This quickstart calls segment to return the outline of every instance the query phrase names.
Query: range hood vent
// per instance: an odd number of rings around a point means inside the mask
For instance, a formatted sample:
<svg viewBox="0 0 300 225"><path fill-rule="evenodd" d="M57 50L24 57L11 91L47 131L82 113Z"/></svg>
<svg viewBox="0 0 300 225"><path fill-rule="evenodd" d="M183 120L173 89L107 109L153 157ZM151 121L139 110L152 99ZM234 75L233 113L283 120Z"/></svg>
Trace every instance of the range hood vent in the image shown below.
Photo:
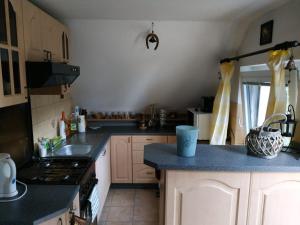
<svg viewBox="0 0 300 225"><path fill-rule="evenodd" d="M34 88L51 87L63 85L71 85L76 79L80 74L80 67L61 63L49 62L26 62L26 70L28 85L29 88Z"/></svg>

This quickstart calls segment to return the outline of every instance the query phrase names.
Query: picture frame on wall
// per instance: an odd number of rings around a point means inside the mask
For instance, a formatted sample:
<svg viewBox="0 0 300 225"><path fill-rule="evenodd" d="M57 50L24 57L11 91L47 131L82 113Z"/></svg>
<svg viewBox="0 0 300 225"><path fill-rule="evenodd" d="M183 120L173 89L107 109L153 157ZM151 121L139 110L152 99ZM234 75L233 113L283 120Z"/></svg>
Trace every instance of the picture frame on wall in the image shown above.
<svg viewBox="0 0 300 225"><path fill-rule="evenodd" d="M270 20L272 21L269 21L261 25L260 40L260 45L264 45L272 43L273 35L273 30L274 20Z"/></svg>

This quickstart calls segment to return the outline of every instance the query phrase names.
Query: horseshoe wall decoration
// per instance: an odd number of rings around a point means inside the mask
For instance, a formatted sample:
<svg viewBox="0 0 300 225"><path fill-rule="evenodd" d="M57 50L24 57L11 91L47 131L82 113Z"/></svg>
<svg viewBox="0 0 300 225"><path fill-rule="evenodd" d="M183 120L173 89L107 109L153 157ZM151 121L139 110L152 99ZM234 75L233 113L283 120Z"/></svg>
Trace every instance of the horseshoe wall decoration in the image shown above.
<svg viewBox="0 0 300 225"><path fill-rule="evenodd" d="M149 48L149 42L152 43L156 43L155 47L154 48L155 51L158 47L159 45L159 40L158 36L154 33L153 26L154 28L154 24L152 21L152 32L147 35L146 40L146 46L148 50Z"/></svg>

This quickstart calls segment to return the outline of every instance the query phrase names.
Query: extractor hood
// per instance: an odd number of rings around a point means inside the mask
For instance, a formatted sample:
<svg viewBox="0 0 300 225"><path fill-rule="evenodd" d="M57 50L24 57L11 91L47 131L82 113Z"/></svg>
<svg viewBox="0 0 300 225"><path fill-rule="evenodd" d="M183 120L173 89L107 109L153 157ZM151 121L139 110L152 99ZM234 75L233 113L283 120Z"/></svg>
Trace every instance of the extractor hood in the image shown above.
<svg viewBox="0 0 300 225"><path fill-rule="evenodd" d="M26 62L26 70L28 85L29 88L35 88L50 87L64 85L71 85L80 74L80 66L74 66L66 64L47 61L48 62Z"/></svg>

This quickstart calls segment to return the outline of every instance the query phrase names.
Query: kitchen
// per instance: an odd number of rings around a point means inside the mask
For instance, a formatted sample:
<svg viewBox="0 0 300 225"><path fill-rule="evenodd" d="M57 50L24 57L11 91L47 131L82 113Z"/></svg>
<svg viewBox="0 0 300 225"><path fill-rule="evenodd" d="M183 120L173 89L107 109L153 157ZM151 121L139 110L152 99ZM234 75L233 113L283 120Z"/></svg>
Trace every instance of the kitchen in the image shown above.
<svg viewBox="0 0 300 225"><path fill-rule="evenodd" d="M96 1L89 2L62 0L0 0L0 220L1 225L40 224L44 225L61 224L142 225L204 224L213 225L234 224L265 225L298 224L297 213L300 208L299 182L300 178L299 154L300 128L296 122L300 115L299 93L298 88L300 59L299 42L299 15L300 5L297 0L207 1L172 2L165 0L154 2L128 0L120 2ZM180 156L180 124L197 127L195 157ZM274 130L268 128L266 135L277 135L271 147L262 140L257 141L253 128L261 126L268 116L279 114L284 117L275 120ZM269 147L269 152L258 151ZM257 155L249 155L250 150ZM275 76L281 76L280 82Z"/></svg>

